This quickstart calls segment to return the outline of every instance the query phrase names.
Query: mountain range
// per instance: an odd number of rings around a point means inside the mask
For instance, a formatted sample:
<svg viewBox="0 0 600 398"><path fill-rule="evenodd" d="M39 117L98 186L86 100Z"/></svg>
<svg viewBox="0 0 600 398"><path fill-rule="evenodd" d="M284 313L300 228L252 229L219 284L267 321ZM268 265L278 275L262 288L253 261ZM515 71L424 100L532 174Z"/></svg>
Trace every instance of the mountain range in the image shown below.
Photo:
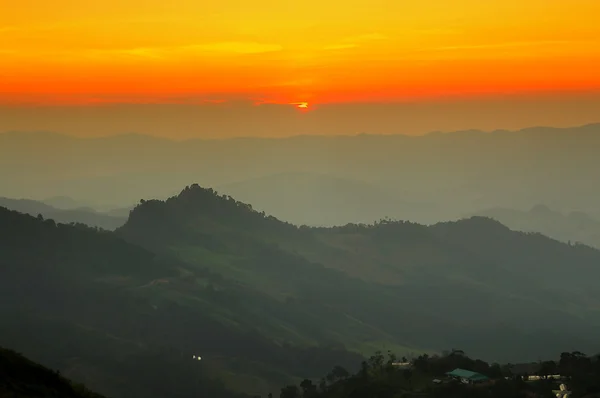
<svg viewBox="0 0 600 398"><path fill-rule="evenodd" d="M35 216L40 214L45 218L51 219L61 223L79 223L94 227L110 230L114 230L122 225L126 222L127 218L123 211L117 209L107 212L100 212L90 207L62 208L58 208L46 203L45 201L39 201L28 199L13 199L0 197L0 206L23 213L29 214ZM67 198L63 198L62 203L69 202Z"/></svg>
<svg viewBox="0 0 600 398"><path fill-rule="evenodd" d="M422 136L384 135L328 136L301 136L281 139L249 138L214 140L197 139L178 141L133 134L100 138L76 138L53 133L17 132L0 134L0 184L3 196L41 199L51 196L68 196L84 202L126 207L145 198L168 198L192 180L251 202L258 208L296 224L319 225L340 225L387 217L429 224L496 207L527 209L541 202L560 212L579 210L598 218L600 209L596 200L600 190L594 182L600 178L600 161L595 151L600 145L600 123L572 128L535 127L516 131L463 131L448 133L433 133Z"/></svg>
<svg viewBox="0 0 600 398"><path fill-rule="evenodd" d="M596 248L600 248L600 220L593 217L586 213L579 211L572 211L566 214L552 209L545 205L536 205L527 211L504 208L491 208L475 214L495 219L512 229L528 232L538 232L564 242L582 243L592 246Z"/></svg>
<svg viewBox="0 0 600 398"><path fill-rule="evenodd" d="M456 348L493 362L535 360L563 351L599 351L600 299L595 282L600 274L600 251L581 244L566 244L536 233L517 232L489 218L477 217L427 226L403 221L383 221L368 225L350 224L338 227L301 227L282 221L236 199L193 184L167 200L142 200L130 213L126 223L113 232L61 223L0 208L0 290L9 298L0 302L0 342L111 398L168 397L264 395L306 378L318 378L337 364L351 369L376 350L389 350L408 357Z"/></svg>

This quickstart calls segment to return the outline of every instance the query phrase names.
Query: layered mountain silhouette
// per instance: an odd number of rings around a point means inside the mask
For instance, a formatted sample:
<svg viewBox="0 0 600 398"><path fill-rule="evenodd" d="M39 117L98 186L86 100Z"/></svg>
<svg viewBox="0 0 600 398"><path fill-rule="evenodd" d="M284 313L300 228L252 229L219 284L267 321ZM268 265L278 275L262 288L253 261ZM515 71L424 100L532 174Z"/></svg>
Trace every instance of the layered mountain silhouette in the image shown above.
<svg viewBox="0 0 600 398"><path fill-rule="evenodd" d="M94 227L110 230L114 230L122 225L126 222L128 210L113 210L110 212L99 212L90 207L58 208L43 202L27 199L13 199L0 197L0 206L35 216L40 214L45 218L49 218L61 223L79 223ZM66 206L66 203L73 203L63 198L59 201L57 197L53 202L61 203Z"/></svg>
<svg viewBox="0 0 600 398"><path fill-rule="evenodd" d="M527 211L503 208L493 208L476 213L479 215L495 219L506 225L512 229L528 232L538 232L564 242L581 243L600 248L600 221L586 213L579 211L572 211L567 213L551 210L548 206L542 205L537 205Z"/></svg>
<svg viewBox="0 0 600 398"><path fill-rule="evenodd" d="M314 173L291 172L269 175L264 177L222 185L217 187L220 192L230 195L244 202L252 203L255 208L262 210L280 219L288 221L297 225L328 226L343 225L349 223L371 223L375 220L387 218L400 219L416 219L434 223L442 213L435 204L408 202L396 190L382 188L375 184Z"/></svg>
<svg viewBox="0 0 600 398"><path fill-rule="evenodd" d="M529 361L576 349L596 352L600 349L596 337L600 326L599 297L596 281L600 275L600 251L583 245L569 245L538 234L517 232L489 218L478 217L426 226L408 222L384 221L373 224L324 228L298 227L257 211L249 205L194 184L167 200L145 200L135 207L126 223L114 232L101 231L0 209L0 288L8 299L0 302L0 340L7 345L109 397L188 397L197 396L232 397L239 393L264 394L305 378L318 378L338 364L352 370L363 358L380 349L410 356L458 347L490 362Z"/></svg>
<svg viewBox="0 0 600 398"><path fill-rule="evenodd" d="M83 139L48 133L0 133L0 183L6 196L36 198L65 195L92 203L108 203L124 207L143 198L166 198L192 181L219 189L287 221L316 225L356 223L384 216L429 224L437 221L457 219L462 215L496 207L526 209L543 202L559 212L578 209L597 218L600 214L597 199L600 189L594 182L600 179L600 161L596 150L600 145L600 124L568 128L539 127L513 131L433 133L417 137L399 135L303 136L281 139L253 138L175 141L142 135L131 135ZM296 196L290 195L290 186L296 186ZM283 205L277 198L284 198L289 204ZM328 211L319 211L319 203ZM311 216L311 210L320 216Z"/></svg>

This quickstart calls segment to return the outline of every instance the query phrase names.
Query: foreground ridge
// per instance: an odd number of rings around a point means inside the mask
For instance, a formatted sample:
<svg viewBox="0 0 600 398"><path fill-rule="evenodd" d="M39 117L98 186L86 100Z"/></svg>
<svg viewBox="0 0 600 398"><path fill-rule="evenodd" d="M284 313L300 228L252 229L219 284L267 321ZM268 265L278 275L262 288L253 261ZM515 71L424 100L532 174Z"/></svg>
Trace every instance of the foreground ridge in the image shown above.
<svg viewBox="0 0 600 398"><path fill-rule="evenodd" d="M81 384L76 384L61 376L60 372L51 370L26 358L17 352L0 347L0 397L16 397L20 398L39 397L76 398L104 398L103 396L89 390Z"/></svg>

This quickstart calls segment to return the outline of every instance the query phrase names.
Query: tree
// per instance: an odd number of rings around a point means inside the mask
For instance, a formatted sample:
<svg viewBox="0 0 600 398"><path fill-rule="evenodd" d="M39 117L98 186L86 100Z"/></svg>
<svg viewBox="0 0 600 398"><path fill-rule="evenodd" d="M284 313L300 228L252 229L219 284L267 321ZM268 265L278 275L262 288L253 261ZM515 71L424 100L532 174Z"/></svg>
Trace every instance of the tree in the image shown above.
<svg viewBox="0 0 600 398"><path fill-rule="evenodd" d="M301 389L302 387L302 397L305 398L311 398L317 395L317 387L313 384L311 380L307 379L304 379L300 384Z"/></svg>
<svg viewBox="0 0 600 398"><path fill-rule="evenodd" d="M331 383L347 378L349 376L349 372L345 369L339 365L334 367L330 373L326 376L326 380Z"/></svg>
<svg viewBox="0 0 600 398"><path fill-rule="evenodd" d="M558 371L558 367L555 361L545 361L541 363L540 372L540 376L545 377L556 374Z"/></svg>
<svg viewBox="0 0 600 398"><path fill-rule="evenodd" d="M280 395L280 398L300 398L300 396L298 387L294 385L292 385L282 388Z"/></svg>

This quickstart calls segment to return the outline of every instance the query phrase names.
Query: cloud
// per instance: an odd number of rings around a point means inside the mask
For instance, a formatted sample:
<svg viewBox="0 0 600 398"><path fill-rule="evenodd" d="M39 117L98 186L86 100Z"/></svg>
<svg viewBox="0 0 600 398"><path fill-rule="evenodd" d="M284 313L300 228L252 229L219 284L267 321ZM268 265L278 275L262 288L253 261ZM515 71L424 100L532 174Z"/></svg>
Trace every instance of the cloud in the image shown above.
<svg viewBox="0 0 600 398"><path fill-rule="evenodd" d="M278 44L273 44L253 42L221 42L217 43L210 43L183 47L180 49L194 50L202 52L216 52L221 53L244 54L252 54L274 52L283 50L282 46Z"/></svg>
<svg viewBox="0 0 600 398"><path fill-rule="evenodd" d="M416 33L422 35L445 35L461 33L462 31L461 29L455 28L428 28L424 29L415 29L411 32Z"/></svg>
<svg viewBox="0 0 600 398"><path fill-rule="evenodd" d="M379 33L368 33L370 34L365 34L352 37L346 39L347 41L358 42L363 42L379 40L384 40L388 38L388 37Z"/></svg>
<svg viewBox="0 0 600 398"><path fill-rule="evenodd" d="M149 48L131 48L133 49L117 50L115 51L118 53L140 57L151 58L161 58L161 51L157 49Z"/></svg>
<svg viewBox="0 0 600 398"><path fill-rule="evenodd" d="M196 44L171 47L141 48L101 50L91 50L90 53L96 56L104 54L105 55L116 54L127 55L136 57L157 59L164 58L168 58L174 55L192 55L206 53L210 54L237 55L244 55L265 53L281 51L283 47L277 44L272 44L252 42L215 42L217 43Z"/></svg>
<svg viewBox="0 0 600 398"><path fill-rule="evenodd" d="M212 43L186 45L167 47L144 47L126 48L92 49L59 51L64 55L77 57L82 56L96 59L109 59L117 56L151 59L157 60L206 54L211 56L218 55L244 55L257 54L282 51L283 47L277 44L272 44L252 42L218 42Z"/></svg>
<svg viewBox="0 0 600 398"><path fill-rule="evenodd" d="M356 48L365 43L372 41L386 40L388 37L379 33L369 33L360 35L347 37L339 43L330 45L324 47L323 50L340 50Z"/></svg>
<svg viewBox="0 0 600 398"><path fill-rule="evenodd" d="M127 104L134 105L149 105L153 104L174 105L187 105L214 106L225 105L235 100L236 96L220 94L156 95L148 94L144 95L90 94L17 94L10 93L6 95L0 94L0 106L5 105L60 105L64 106L107 105ZM246 102L251 102L246 99Z"/></svg>
<svg viewBox="0 0 600 398"><path fill-rule="evenodd" d="M353 43L349 43L345 44L338 44L327 46L322 49L326 50L341 50L354 48L358 47L358 45Z"/></svg>
<svg viewBox="0 0 600 398"><path fill-rule="evenodd" d="M528 42L510 42L489 44L471 45L464 45L450 46L440 47L428 49L428 51L442 51L465 50L492 49L497 48L504 48L525 47L547 45L560 45L571 44L573 41L530 41Z"/></svg>

